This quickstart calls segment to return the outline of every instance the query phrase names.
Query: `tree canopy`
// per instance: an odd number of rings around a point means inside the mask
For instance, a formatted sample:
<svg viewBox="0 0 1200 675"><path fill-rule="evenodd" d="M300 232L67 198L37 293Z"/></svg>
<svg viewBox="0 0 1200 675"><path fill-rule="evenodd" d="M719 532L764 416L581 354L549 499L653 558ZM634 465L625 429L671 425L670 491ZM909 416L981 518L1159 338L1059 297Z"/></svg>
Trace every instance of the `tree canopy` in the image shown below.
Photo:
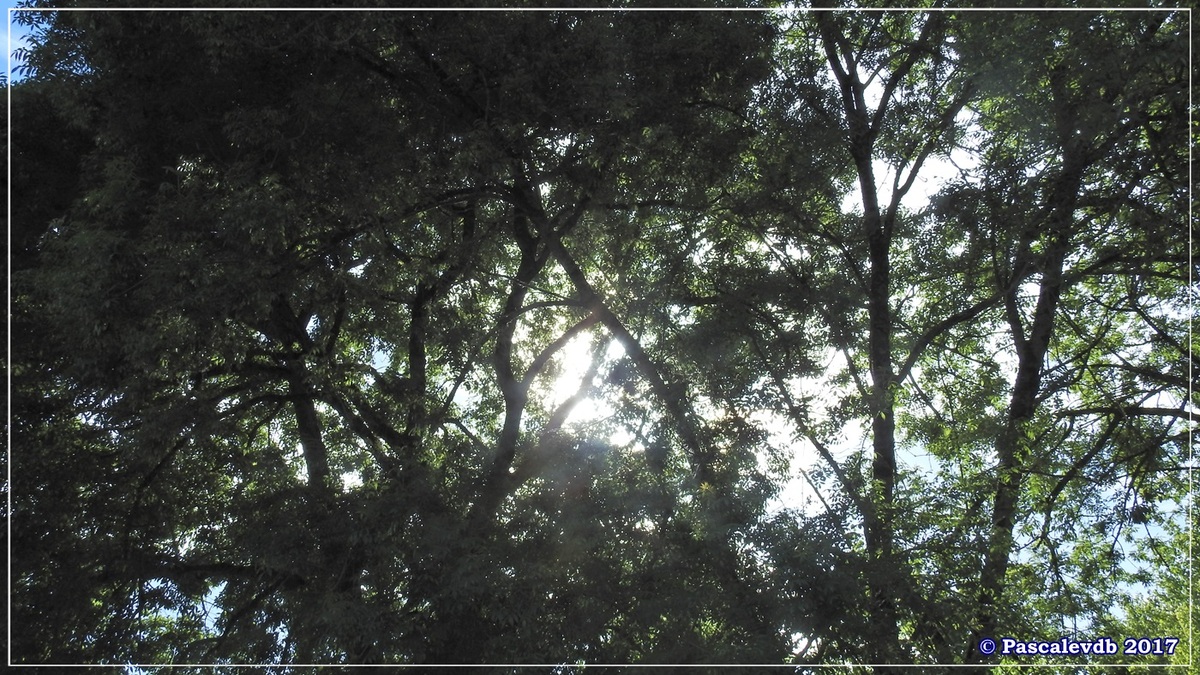
<svg viewBox="0 0 1200 675"><path fill-rule="evenodd" d="M1172 654L1089 656L1088 663L1190 663L1189 510L1198 354L1191 345L1196 269L1190 250L1188 15L1181 11L958 12L935 7L917 12L830 7L803 11L18 11L32 35L11 95L11 663L16 664L558 664L829 664L1009 666L1081 662L1077 658L992 654L985 639L1180 638Z"/></svg>

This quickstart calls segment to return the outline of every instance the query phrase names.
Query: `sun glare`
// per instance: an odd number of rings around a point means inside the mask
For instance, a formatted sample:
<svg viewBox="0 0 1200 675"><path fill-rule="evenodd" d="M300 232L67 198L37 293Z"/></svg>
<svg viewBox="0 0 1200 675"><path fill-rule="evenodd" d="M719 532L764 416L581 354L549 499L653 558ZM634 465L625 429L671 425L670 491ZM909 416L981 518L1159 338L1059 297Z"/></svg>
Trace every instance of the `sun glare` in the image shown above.
<svg viewBox="0 0 1200 675"><path fill-rule="evenodd" d="M583 389L594 383L595 379L603 377L604 367L599 368L591 381L585 381L594 359L594 336L587 332L574 338L565 345L558 356L558 373L548 385L546 395L551 406L558 407ZM615 410L612 404L598 391L594 391L574 405L564 425L581 425L600 420L613 414ZM610 363L624 355L624 347L612 340L601 357L605 363Z"/></svg>

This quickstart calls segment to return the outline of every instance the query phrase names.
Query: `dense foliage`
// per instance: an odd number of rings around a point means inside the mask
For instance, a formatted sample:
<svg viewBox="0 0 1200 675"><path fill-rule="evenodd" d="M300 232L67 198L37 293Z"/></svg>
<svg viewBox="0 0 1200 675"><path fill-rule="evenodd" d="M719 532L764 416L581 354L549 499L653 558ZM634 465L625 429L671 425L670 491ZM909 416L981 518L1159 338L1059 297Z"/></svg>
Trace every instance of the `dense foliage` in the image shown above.
<svg viewBox="0 0 1200 675"><path fill-rule="evenodd" d="M981 653L981 638L1080 639L1131 634L1183 638L1174 656L1090 657L1095 663L1188 663L1191 647L1187 508L1195 400L1188 168L1188 17L1182 12L210 12L19 12L33 37L12 95L11 657L14 664L720 663L869 664L1079 662Z"/></svg>

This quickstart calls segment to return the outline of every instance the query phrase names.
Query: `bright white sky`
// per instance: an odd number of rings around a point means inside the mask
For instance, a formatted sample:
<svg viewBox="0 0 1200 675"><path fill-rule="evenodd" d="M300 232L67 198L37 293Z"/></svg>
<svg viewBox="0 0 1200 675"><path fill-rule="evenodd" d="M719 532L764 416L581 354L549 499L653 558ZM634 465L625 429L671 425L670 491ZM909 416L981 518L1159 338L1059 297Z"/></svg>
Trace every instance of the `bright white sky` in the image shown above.
<svg viewBox="0 0 1200 675"><path fill-rule="evenodd" d="M812 468L822 461L806 441L796 440L791 426L780 412L764 409L750 415L769 434L769 444L791 455L793 460L793 473L781 493L774 508L791 508L805 510L813 505L816 497L800 470ZM930 199L945 183L977 165L975 158L959 150L950 159L930 156L910 191L901 202L909 210L918 211L926 207ZM584 333L568 343L559 354L560 369L547 394L554 403L563 401L576 392L590 364L591 336ZM608 401L595 397L589 397L577 405L568 419L568 425L583 426L612 414L613 410ZM842 429L841 438L831 439L831 449L839 460L863 448L867 440L864 430L854 423ZM893 175L886 163L876 162L876 173L882 200L889 200ZM843 210L861 213L861 200L856 185L843 200ZM813 413L819 418L827 407L836 401L829 396L814 400ZM831 391L829 382L806 382L806 394ZM634 439L627 433L617 433L607 440L618 447L628 444ZM914 456L907 457L910 466L919 462L919 468L934 470L929 457ZM826 380L844 367L842 359L831 355ZM607 358L611 361L621 356L621 348L615 344L616 354L611 348Z"/></svg>

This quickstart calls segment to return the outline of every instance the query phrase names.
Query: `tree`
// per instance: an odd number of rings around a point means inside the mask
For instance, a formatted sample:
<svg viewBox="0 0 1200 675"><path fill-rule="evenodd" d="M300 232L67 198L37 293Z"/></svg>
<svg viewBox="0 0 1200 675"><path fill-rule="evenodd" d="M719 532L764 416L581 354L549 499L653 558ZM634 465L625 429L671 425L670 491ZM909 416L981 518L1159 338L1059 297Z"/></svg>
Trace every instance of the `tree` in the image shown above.
<svg viewBox="0 0 1200 675"><path fill-rule="evenodd" d="M102 629L61 621L54 636L31 633L17 651L33 660L79 658L70 636L99 634L93 652L120 660L473 660L482 635L496 635L492 659L528 658L545 622L564 617L566 635L544 648L598 651L597 638L634 657L677 659L742 629L723 616L698 636L695 624L615 606L583 622L589 634L573 637L572 607L533 614L549 600L521 588L546 572L532 555L593 510L548 509L545 495L606 486L605 473L632 469L561 429L573 403L592 390L605 353L598 352L580 393L552 409L534 387L569 340L601 326L623 346L640 378L667 408L686 459L609 509L629 522L620 537L643 538L636 499L665 480L732 499L739 475L719 476L666 369L618 315L620 288L595 278L592 245L631 261L627 246L651 209L688 211L705 196L690 186L737 152L739 98L763 71L752 58L765 29L754 22L695 17L687 29L663 18L514 14L498 26L480 15L390 15L380 24L351 15L239 16L210 25L183 14L155 15L133 25L116 14L59 14L51 30L72 35L83 69L39 68L86 91L76 122L99 137L86 188L45 249L23 301L53 327L47 373L63 374L61 409L80 439L39 442L38 462L93 455L92 446L106 446L101 464L66 472L96 489L106 521L81 523L50 503L30 510L18 549L32 551L35 533L56 530L109 539L110 547L77 546L86 573L60 611L80 621L102 623L88 603L129 609ZM661 519L664 546L715 552L712 563L680 569L681 580L719 591L696 607L711 614L740 583L738 562L723 529L692 533L688 520L724 512L714 503L677 517L673 490ZM628 603L644 582L629 575L627 555L588 572ZM61 581L49 563L30 561L23 598ZM208 58L164 64L135 57L169 43ZM693 136L708 153L703 162L684 156L679 144ZM18 468L31 485L51 477L30 460ZM669 556L646 572L652 580L679 563ZM22 436L31 445L53 426L48 422ZM603 561L629 545L593 551ZM639 635L619 640L596 627ZM26 393L46 386L31 374Z"/></svg>
<svg viewBox="0 0 1200 675"><path fill-rule="evenodd" d="M1138 405L1164 390L1154 385L1137 387L1139 404L1093 380L1097 370L1105 369L1116 330L1127 340L1156 324L1150 314L1105 301L1092 304L1086 301L1108 291L1130 266L1151 265L1182 282L1183 249L1151 250L1146 235L1162 241L1179 241L1149 223L1179 222L1187 191L1179 178L1178 156L1162 155L1147 163L1157 152L1146 141L1162 132L1182 138L1181 117L1164 113L1182 91L1180 63L1162 58L1175 37L1164 15L1080 17L1059 21L1056 30L1037 31L1050 38L1040 49L1025 51L1033 57L1022 79L1039 83L1045 103L1026 93L1023 103L1036 101L1051 114L1034 126L1018 106L1012 128L1002 112L991 115L1005 149L997 152L1042 155L1038 180L1019 189L1033 198L1037 210L1013 215L1011 222L1020 223L1009 260L1000 266L1011 279L1023 276L1021 270L1036 271L1036 301L1026 300L1024 289L1010 284L1004 300L1006 318L1018 361L1005 422L995 443L999 465L988 550L980 580L981 594L977 635L991 635L1000 624L993 607L1005 588L1023 482L1036 480L1029 469L1039 464L1053 466L1040 543L1048 549L1051 573L1061 584L1064 574L1051 521L1057 500L1072 481L1083 480L1094 489L1113 479L1107 471L1084 478L1101 452L1115 452L1104 464L1127 469L1135 486L1170 468L1179 459L1147 458L1146 452L1187 452L1173 426L1141 416ZM1106 427L1099 435L1073 432L1078 416L1098 415ZM1170 392L1180 408L1164 411L1166 418L1186 418L1184 391ZM1175 303L1151 291L1145 297L1160 312ZM1068 424L1038 418L1041 407L1053 408ZM1039 453L1029 441L1041 436L1052 438ZM1117 574L1113 555L1100 574ZM1074 562L1080 575L1089 575L1089 563ZM1118 513L1113 524L1118 532L1126 517ZM1073 534L1075 551L1083 549L1080 534ZM1070 411L1073 396L1085 403ZM1102 400L1118 405L1089 405ZM1128 287L1116 292L1133 295ZM1078 294L1074 284L1086 285Z"/></svg>

